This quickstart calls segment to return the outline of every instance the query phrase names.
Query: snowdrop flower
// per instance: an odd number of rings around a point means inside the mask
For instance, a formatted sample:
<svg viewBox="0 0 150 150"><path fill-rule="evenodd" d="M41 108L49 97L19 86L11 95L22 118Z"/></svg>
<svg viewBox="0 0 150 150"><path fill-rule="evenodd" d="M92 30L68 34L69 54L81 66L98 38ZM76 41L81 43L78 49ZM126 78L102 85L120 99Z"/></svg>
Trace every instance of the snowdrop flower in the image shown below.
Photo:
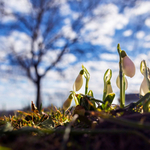
<svg viewBox="0 0 150 150"><path fill-rule="evenodd" d="M121 54L123 61L123 72L126 76L133 77L135 74L135 66L131 59L129 58L125 52L126 51L122 51Z"/></svg>
<svg viewBox="0 0 150 150"><path fill-rule="evenodd" d="M66 101L64 102L63 107L64 111L67 111L71 105L71 104L73 97L72 93L71 93Z"/></svg>
<svg viewBox="0 0 150 150"><path fill-rule="evenodd" d="M149 89L150 79L150 70L147 66L145 60L143 60L142 62L141 60L140 69L140 70L142 74L144 77L144 78L141 84L140 89L140 95L144 96L146 93L150 91Z"/></svg>
<svg viewBox="0 0 150 150"><path fill-rule="evenodd" d="M81 70L75 81L73 85L73 91L75 91L75 92L80 90L83 84L83 76L84 72L85 71Z"/></svg>
<svg viewBox="0 0 150 150"><path fill-rule="evenodd" d="M146 73L145 70L147 68L146 61L144 60L142 60L140 66L140 70L142 74L142 75L146 77L145 74Z"/></svg>
<svg viewBox="0 0 150 150"><path fill-rule="evenodd" d="M110 81L112 77L112 70L111 69L107 69L105 73L103 78L104 82L104 86L103 95L103 101L105 101L105 99L107 96L108 95L111 93L113 93L112 86L111 85L111 81Z"/></svg>
<svg viewBox="0 0 150 150"><path fill-rule="evenodd" d="M120 89L120 79L119 74L116 80L117 87ZM128 86L128 82L125 76L125 90L127 90Z"/></svg>
<svg viewBox="0 0 150 150"><path fill-rule="evenodd" d="M149 93L149 90L146 78L144 76L144 78L140 87L140 95L144 96L148 91Z"/></svg>

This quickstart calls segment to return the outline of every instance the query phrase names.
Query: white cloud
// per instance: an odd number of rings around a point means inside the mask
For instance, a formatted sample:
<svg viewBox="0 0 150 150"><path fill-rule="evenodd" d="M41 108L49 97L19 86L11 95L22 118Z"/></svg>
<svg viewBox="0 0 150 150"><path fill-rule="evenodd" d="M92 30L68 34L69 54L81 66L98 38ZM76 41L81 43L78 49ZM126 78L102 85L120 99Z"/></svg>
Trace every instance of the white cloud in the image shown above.
<svg viewBox="0 0 150 150"><path fill-rule="evenodd" d="M104 36L98 36L97 38L93 38L91 41L92 44L95 45L105 45L106 47L111 45L113 41L113 39L111 37L103 35ZM90 37L89 35L88 40Z"/></svg>
<svg viewBox="0 0 150 150"><path fill-rule="evenodd" d="M69 54L65 54L62 58L61 60L56 66L61 68L66 67L68 67L69 64L74 62L78 59L74 56L76 55L71 54L67 53Z"/></svg>
<svg viewBox="0 0 150 150"><path fill-rule="evenodd" d="M76 32L73 31L71 26L69 25L67 25L63 27L62 30L63 33L66 38L68 38L72 39L76 38L77 35Z"/></svg>
<svg viewBox="0 0 150 150"><path fill-rule="evenodd" d="M127 19L124 15L120 14L119 13L118 7L115 5L110 3L110 4L99 5L93 12L98 16L95 20L93 20L86 24L84 28L81 31L82 36L83 36L85 41L88 41L95 45L100 45L100 44L105 46L109 48L113 41L112 35L113 37L115 33L116 28L117 29L121 29L128 24L128 17ZM88 18L86 18L82 21L85 22L89 21L88 20ZM101 17L101 15L104 15L104 17Z"/></svg>
<svg viewBox="0 0 150 150"><path fill-rule="evenodd" d="M136 37L139 39L141 39L145 36L145 32L143 31L139 31L136 33Z"/></svg>
<svg viewBox="0 0 150 150"><path fill-rule="evenodd" d="M16 11L18 11L22 13L29 13L31 10L31 4L29 0L16 0L6 1L7 0L3 1L5 2L5 7L7 12L10 13Z"/></svg>
<svg viewBox="0 0 150 150"><path fill-rule="evenodd" d="M150 42L145 42L143 45L144 48L150 48Z"/></svg>
<svg viewBox="0 0 150 150"><path fill-rule="evenodd" d="M10 74L7 78L6 73L4 77L1 76L0 81L1 82L0 87L1 107L0 109L6 110L9 109L20 109L30 104L32 103L30 102L35 100L35 89L33 83L30 82L27 78L19 76L10 76Z"/></svg>
<svg viewBox="0 0 150 150"><path fill-rule="evenodd" d="M45 54L42 58L42 62L44 62L46 64L50 64L54 62L57 58L58 54L59 55L61 51L62 50L59 49L55 50L47 51L46 56ZM43 67L44 67L44 66L43 65Z"/></svg>
<svg viewBox="0 0 150 150"><path fill-rule="evenodd" d="M0 53L0 57L2 61L7 55L7 53L6 52L1 50Z"/></svg>
<svg viewBox="0 0 150 150"><path fill-rule="evenodd" d="M150 18L147 18L145 21L145 26L146 24L149 28L150 26Z"/></svg>
<svg viewBox="0 0 150 150"><path fill-rule="evenodd" d="M67 16L65 15L70 15L72 12L70 8L69 4L65 3L63 3L60 8L60 11L61 15Z"/></svg>
<svg viewBox="0 0 150 150"><path fill-rule="evenodd" d="M103 53L101 54L100 55L100 59L107 60L118 60L119 59L118 55L115 54Z"/></svg>
<svg viewBox="0 0 150 150"><path fill-rule="evenodd" d="M148 1L137 1L137 2L134 8L127 8L129 7L125 8L125 12L124 10L126 16L129 18L133 16L136 16L141 15L147 13L149 13L150 11L149 7L150 9L150 2Z"/></svg>
<svg viewBox="0 0 150 150"><path fill-rule="evenodd" d="M145 41L150 41L150 35L148 35L145 37Z"/></svg>
<svg viewBox="0 0 150 150"><path fill-rule="evenodd" d="M134 50L134 45L127 45L127 50L131 51Z"/></svg>
<svg viewBox="0 0 150 150"><path fill-rule="evenodd" d="M16 18L12 16L3 16L1 19L2 23L3 23L11 22L12 20L12 22L17 20L16 19Z"/></svg>
<svg viewBox="0 0 150 150"><path fill-rule="evenodd" d="M65 44L66 43L65 40L62 39L58 39L55 43L55 45L59 47L63 47Z"/></svg>
<svg viewBox="0 0 150 150"><path fill-rule="evenodd" d="M107 14L105 15L112 13L116 13L114 14L118 13L118 7L115 5L111 3L107 4L103 4L98 6L93 12L95 15L100 15L105 14L103 15Z"/></svg>
<svg viewBox="0 0 150 150"><path fill-rule="evenodd" d="M127 37L132 35L133 31L129 29L130 30L127 30L123 32L123 36Z"/></svg>
<svg viewBox="0 0 150 150"><path fill-rule="evenodd" d="M70 25L71 24L71 20L68 18L67 17L64 21L64 22L67 26L69 24Z"/></svg>
<svg viewBox="0 0 150 150"><path fill-rule="evenodd" d="M7 46L5 47L9 49L12 45L13 46L15 51L18 52L25 52L30 50L31 43L29 42L31 42L30 37L26 34L22 32L17 31L13 31L9 36L0 36L0 41L3 42L3 45Z"/></svg>

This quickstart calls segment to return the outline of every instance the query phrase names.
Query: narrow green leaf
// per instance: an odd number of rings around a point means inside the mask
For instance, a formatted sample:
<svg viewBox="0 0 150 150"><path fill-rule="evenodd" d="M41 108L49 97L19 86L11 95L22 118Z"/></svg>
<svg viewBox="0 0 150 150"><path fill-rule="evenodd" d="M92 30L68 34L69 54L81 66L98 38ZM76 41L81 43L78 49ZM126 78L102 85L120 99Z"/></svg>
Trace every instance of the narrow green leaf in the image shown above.
<svg viewBox="0 0 150 150"><path fill-rule="evenodd" d="M0 146L0 150L11 150L11 148Z"/></svg>
<svg viewBox="0 0 150 150"><path fill-rule="evenodd" d="M109 93L106 97L104 101L106 103L107 100L109 103L110 104L112 104L113 100L115 96L115 93Z"/></svg>
<svg viewBox="0 0 150 150"><path fill-rule="evenodd" d="M51 117L50 118L45 120L37 125L41 127L41 128L52 129L56 126L55 125Z"/></svg>
<svg viewBox="0 0 150 150"><path fill-rule="evenodd" d="M5 125L1 127L0 128L0 132L6 132L14 130L13 129L13 127L10 122L7 122L6 125Z"/></svg>

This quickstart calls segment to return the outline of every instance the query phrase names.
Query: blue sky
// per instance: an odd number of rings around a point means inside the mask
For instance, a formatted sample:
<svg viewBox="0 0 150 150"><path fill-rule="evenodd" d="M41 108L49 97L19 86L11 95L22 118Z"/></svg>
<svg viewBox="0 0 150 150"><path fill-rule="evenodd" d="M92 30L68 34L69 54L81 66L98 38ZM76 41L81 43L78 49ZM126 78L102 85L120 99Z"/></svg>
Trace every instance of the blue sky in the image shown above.
<svg viewBox="0 0 150 150"><path fill-rule="evenodd" d="M126 52L136 65L136 75L132 79L127 77L128 83L128 88L126 93L138 93L143 79L143 77L139 69L141 60L145 59L149 68L150 56L150 14L150 1L137 1L134 7L126 7L121 14L118 6L112 3L109 3L98 6L93 10L93 14L100 15L105 11L107 15L103 19L97 18L88 23L82 28L81 35L84 40L82 45L87 53L83 60L78 58L78 55L74 52L66 54L58 66L61 68L66 68L61 74L53 70L48 73L42 82L42 91L43 105L47 106L52 103L57 106L61 106L68 96L72 88L75 79L81 69L82 63L87 68L90 73L91 77L89 84L89 89L93 90L95 97L102 100L103 84L103 75L108 68L112 69L112 85L114 93L116 93L116 97L114 103L117 103L117 99L119 95L119 90L116 85L116 79L119 73L118 62L117 44L120 43L122 49L126 51ZM32 82L27 78L19 67L12 68L7 61L2 62L0 68L1 73L0 74L0 109L20 109L30 104L31 101L35 101L35 88ZM16 51L20 52L20 48L25 46L27 51L30 46L29 36L27 34L17 31L13 31L9 36L3 35L0 36L0 43L13 43L15 47ZM72 18L78 17L78 13L72 10L69 5L62 0L61 13L66 18L64 21L64 25L62 29L66 37L73 38L77 35L71 28L71 20L67 16L72 13ZM6 2L7 12L16 11L27 13L30 11L30 4L28 0L11 0L11 2ZM60 50L59 49L47 54L43 61L50 62L56 57ZM15 21L14 17L6 17L1 20L2 22ZM6 52L1 50L0 55L1 61L6 56ZM93 51L89 49L85 42L96 47ZM83 22L89 22L88 18L84 17ZM64 43L60 40L57 44L60 46ZM79 92L84 93L84 87ZM42 66L40 69L41 73L43 72ZM38 39L40 41L42 37Z"/></svg>

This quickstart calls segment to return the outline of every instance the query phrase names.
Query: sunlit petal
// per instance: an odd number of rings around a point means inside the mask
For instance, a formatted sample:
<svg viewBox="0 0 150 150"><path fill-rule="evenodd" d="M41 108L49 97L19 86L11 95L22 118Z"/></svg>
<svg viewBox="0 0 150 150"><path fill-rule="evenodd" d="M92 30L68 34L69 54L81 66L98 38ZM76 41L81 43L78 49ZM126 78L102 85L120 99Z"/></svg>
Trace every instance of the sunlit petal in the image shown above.
<svg viewBox="0 0 150 150"><path fill-rule="evenodd" d="M64 102L63 107L64 110L67 111L71 105L71 103L73 98L72 94L70 94L67 100Z"/></svg>
<svg viewBox="0 0 150 150"><path fill-rule="evenodd" d="M83 84L83 75L79 74L76 79L73 85L73 89L75 92L80 90Z"/></svg>
<svg viewBox="0 0 150 150"><path fill-rule="evenodd" d="M119 74L116 80L117 87L120 89L120 79ZM125 90L127 90L128 86L128 82L125 76Z"/></svg>
<svg viewBox="0 0 150 150"><path fill-rule="evenodd" d="M109 93L113 93L113 92L111 84L107 84L107 94L105 95L111 94Z"/></svg>
<svg viewBox="0 0 150 150"><path fill-rule="evenodd" d="M140 95L144 96L147 92L149 92L147 81L145 77L144 78L141 84L140 89Z"/></svg>
<svg viewBox="0 0 150 150"><path fill-rule="evenodd" d="M135 66L131 59L127 56L126 56L124 57L123 58L123 71L126 76L133 77L135 74Z"/></svg>

